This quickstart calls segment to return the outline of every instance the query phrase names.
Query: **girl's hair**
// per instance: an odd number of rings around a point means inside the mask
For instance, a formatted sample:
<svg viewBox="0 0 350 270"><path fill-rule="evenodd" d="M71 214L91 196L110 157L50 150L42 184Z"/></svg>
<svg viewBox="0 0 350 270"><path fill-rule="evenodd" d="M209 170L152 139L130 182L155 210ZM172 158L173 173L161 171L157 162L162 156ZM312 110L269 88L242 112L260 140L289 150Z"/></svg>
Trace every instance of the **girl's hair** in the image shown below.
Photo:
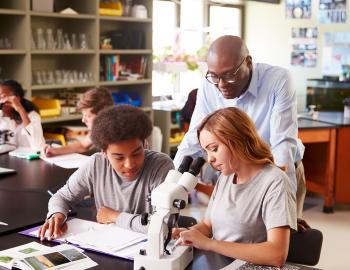
<svg viewBox="0 0 350 270"><path fill-rule="evenodd" d="M220 109L207 116L202 122L197 131L198 141L201 130L206 130L212 134L221 142L229 148L230 152L240 159L247 162L251 162L255 164L273 164L274 162L270 147L262 140L257 131L253 122L245 112L233 107Z"/></svg>
<svg viewBox="0 0 350 270"><path fill-rule="evenodd" d="M82 98L78 103L78 108L79 110L91 108L91 112L95 114L96 114L100 111L105 108L113 105L113 100L111 92L106 88L102 87L97 87L99 88L92 88L85 92Z"/></svg>
<svg viewBox="0 0 350 270"><path fill-rule="evenodd" d="M93 122L91 133L91 137L92 141L97 148L104 150L108 149L108 145L131 139L138 139L144 142L144 140L150 136L153 128L152 123L146 112L139 108L129 105L119 105L114 107L108 107L99 112Z"/></svg>
<svg viewBox="0 0 350 270"><path fill-rule="evenodd" d="M14 95L20 97L20 101L23 107L27 113L34 111L39 112L38 108L30 101L24 98L24 89L23 89L21 84L14 80L3 80L5 81L0 81L0 86L8 87ZM18 112L14 110L12 110L12 114L13 115L9 116L17 122L22 122L22 120Z"/></svg>

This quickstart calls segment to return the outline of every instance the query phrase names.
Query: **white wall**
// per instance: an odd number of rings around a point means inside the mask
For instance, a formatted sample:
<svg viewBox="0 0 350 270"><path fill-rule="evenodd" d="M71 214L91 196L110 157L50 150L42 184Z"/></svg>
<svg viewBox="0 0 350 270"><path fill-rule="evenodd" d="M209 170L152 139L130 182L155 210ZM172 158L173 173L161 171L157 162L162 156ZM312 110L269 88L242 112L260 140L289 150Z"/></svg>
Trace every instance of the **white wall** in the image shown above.
<svg viewBox="0 0 350 270"><path fill-rule="evenodd" d="M304 109L306 101L306 79L311 78L322 78L322 54L323 32L350 31L350 0L348 0L347 6L348 18L346 24L322 24L318 23L317 13L319 0L312 0L312 15L311 19L286 19L285 14L285 0L281 0L281 4L272 4L249 1L246 2L245 27L245 40L252 56L254 62L263 62L284 67L291 71L296 88L298 99L298 110L301 111ZM291 27L318 27L319 32L318 39L318 55L317 66L314 68L309 68L294 66L290 66L291 48L290 41L291 41Z"/></svg>

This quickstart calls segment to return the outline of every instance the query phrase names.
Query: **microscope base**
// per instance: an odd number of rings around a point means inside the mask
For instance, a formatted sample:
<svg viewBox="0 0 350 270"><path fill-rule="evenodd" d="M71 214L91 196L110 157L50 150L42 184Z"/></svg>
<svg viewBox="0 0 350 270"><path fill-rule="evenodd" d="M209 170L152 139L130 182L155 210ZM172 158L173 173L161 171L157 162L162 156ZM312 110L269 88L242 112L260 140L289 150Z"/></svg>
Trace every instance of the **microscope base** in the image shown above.
<svg viewBox="0 0 350 270"><path fill-rule="evenodd" d="M183 270L190 264L193 259L193 248L185 246L178 246L171 255L162 255L160 259L152 258L146 255L136 255L134 258L134 270Z"/></svg>

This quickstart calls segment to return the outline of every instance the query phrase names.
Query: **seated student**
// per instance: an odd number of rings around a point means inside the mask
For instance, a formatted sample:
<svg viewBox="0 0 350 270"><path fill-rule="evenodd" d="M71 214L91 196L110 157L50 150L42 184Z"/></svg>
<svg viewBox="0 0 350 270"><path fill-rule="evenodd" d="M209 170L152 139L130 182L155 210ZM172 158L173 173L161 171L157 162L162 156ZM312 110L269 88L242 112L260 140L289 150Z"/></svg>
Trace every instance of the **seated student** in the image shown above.
<svg viewBox="0 0 350 270"><path fill-rule="evenodd" d="M35 150L40 150L45 143L41 123L41 118L35 105L30 101L24 98L24 90L19 82L12 80L0 81L0 110L2 110L2 115L0 118L0 125L3 132L7 131L7 135L8 142L3 142L4 144L8 143L12 144L16 147L29 147Z"/></svg>
<svg viewBox="0 0 350 270"><path fill-rule="evenodd" d="M112 96L109 90L102 87L91 89L85 92L82 98L78 104L78 108L82 113L82 122L91 130L92 123L98 112L105 108L114 104ZM46 145L44 146L43 151L44 155L48 157L53 156L72 153L83 153L89 151L92 147L92 142L89 134L84 140L80 141L76 141L71 144L67 146L56 148Z"/></svg>
<svg viewBox="0 0 350 270"><path fill-rule="evenodd" d="M150 134L152 130L152 124L147 114L141 109L127 105L106 108L97 115L93 123L91 134L91 139L95 146L101 149L101 153L97 153L91 156L89 162L77 170L68 180L66 185L59 190L49 201L47 219L40 231L40 238L44 239L45 232L49 230L50 237L59 237L66 229L64 225L70 204L81 201L87 195L93 193L97 212L96 220L100 223L115 223L120 227L146 233L147 228L141 224L141 214L151 210L149 205L146 201L147 195L164 180L169 170L173 168L172 160L165 154L144 149L144 141Z"/></svg>
<svg viewBox="0 0 350 270"><path fill-rule="evenodd" d="M288 253L290 230L296 230L297 226L295 195L292 191L286 174L274 164L273 157L268 145L260 138L252 121L245 113L236 108L232 107L218 110L206 117L198 128L198 139L202 148L206 151L210 164L221 173L211 198L203 221L189 229L174 229L173 234L174 238L180 237L180 244L191 245L197 248L214 252L230 257L257 264L277 266L279 267L284 264Z"/></svg>

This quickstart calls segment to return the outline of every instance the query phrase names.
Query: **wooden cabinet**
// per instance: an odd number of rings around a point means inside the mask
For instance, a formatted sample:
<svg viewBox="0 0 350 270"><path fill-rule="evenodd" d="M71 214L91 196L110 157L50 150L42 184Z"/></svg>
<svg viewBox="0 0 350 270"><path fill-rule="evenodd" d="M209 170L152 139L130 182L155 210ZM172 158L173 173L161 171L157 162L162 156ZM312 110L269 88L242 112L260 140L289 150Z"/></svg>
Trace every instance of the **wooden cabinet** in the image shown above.
<svg viewBox="0 0 350 270"><path fill-rule="evenodd" d="M335 199L337 203L350 203L350 126L344 126L338 128L337 135L337 145L336 160L335 167L336 165L335 176Z"/></svg>
<svg viewBox="0 0 350 270"><path fill-rule="evenodd" d="M99 0L75 0L55 1L55 8L61 9L67 7L74 9L79 14L67 14L31 11L31 0L7 0L0 3L0 40L7 38L11 44L11 48L0 48L0 79L13 79L19 81L26 90L26 97L55 97L63 91L67 91L80 93L92 87L105 86L113 92L135 93L141 98L141 107L151 114L152 94L152 1L146 0L133 1L146 6L148 17L143 19L126 16L99 16ZM113 55L118 57L141 56L148 60L144 65L144 77L136 80L105 80L100 73L102 58ZM110 31L124 29L142 31L144 38L144 47L136 49L132 46L123 49L107 50L100 49L100 38ZM56 43L57 41L57 29L61 29L69 37L75 33L78 44L80 42L79 35L84 33L87 46L85 49L78 48L72 49L43 49L37 46L37 28L41 28L46 39L46 30L51 28ZM76 70L75 77L80 77L82 73L88 79L69 82L62 82L40 83L36 75L43 71L48 77L48 72L54 72L58 70ZM48 123L80 119L81 115L73 114L52 118L43 119L43 123Z"/></svg>

